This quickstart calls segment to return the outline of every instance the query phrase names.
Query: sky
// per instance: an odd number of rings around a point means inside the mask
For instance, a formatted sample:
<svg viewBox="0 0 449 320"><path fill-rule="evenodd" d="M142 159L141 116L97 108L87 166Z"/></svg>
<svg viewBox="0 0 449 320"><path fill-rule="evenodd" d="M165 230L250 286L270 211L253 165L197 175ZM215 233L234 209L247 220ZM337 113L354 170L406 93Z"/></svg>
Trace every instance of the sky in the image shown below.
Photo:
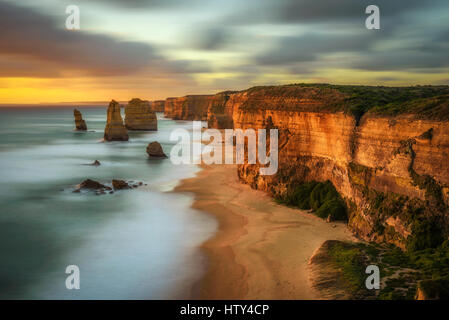
<svg viewBox="0 0 449 320"><path fill-rule="evenodd" d="M241 90L257 85L270 85L307 82L312 83L384 85L394 86L436 84L449 84L449 0L202 0L0 0L0 104L20 104L115 100L125 101L135 97L152 100L189 94L213 93L226 90ZM366 6L376 4L380 10L380 30L368 30L365 26ZM65 24L67 18L66 9L67 5L77 5L80 10L80 30L67 30Z"/></svg>

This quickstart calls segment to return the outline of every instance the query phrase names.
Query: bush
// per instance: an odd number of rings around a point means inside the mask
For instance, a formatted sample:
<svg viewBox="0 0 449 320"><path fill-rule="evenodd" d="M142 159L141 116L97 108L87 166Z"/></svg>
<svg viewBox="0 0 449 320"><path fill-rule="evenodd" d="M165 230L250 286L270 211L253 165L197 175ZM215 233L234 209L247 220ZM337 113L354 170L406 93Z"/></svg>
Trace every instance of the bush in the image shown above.
<svg viewBox="0 0 449 320"><path fill-rule="evenodd" d="M311 209L310 200L310 195L312 191L318 183L313 181L311 182L305 183L298 187L294 189L292 193L284 200L285 204L299 207L300 209L307 210Z"/></svg>
<svg viewBox="0 0 449 320"><path fill-rule="evenodd" d="M297 187L292 191L283 199L279 201L287 205L295 206L301 209L306 210L312 209L315 211L316 215L324 219L330 215L332 220L347 220L347 211L345 203L331 182L327 181L323 183L313 181L311 182L305 183Z"/></svg>
<svg viewBox="0 0 449 320"><path fill-rule="evenodd" d="M339 199L332 199L327 201L317 210L315 214L319 217L323 218L324 219L330 216L332 221L333 220L346 220L347 218L346 208L342 201Z"/></svg>
<svg viewBox="0 0 449 320"><path fill-rule="evenodd" d="M430 220L420 220L418 219L413 222L411 235L407 239L407 250L412 251L416 251L425 249L430 248L435 248L442 244L444 240L441 229L436 221Z"/></svg>

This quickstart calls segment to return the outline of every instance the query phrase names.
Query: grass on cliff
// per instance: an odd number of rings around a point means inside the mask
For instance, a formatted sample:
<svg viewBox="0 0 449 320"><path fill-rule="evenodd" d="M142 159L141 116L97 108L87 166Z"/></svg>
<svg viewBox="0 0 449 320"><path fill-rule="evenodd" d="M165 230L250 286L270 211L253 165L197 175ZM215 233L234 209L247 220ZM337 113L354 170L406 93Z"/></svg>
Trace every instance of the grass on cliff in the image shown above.
<svg viewBox="0 0 449 320"><path fill-rule="evenodd" d="M373 291L365 289L365 281L368 276L365 272L366 267L371 264L379 266L382 286L376 293L376 299L387 300L415 299L418 286L428 297L443 299L449 299L449 240L447 240L437 248L405 252L397 247L373 244L340 242L336 242L329 250L330 263L340 272L345 284L345 288L353 297L369 299L373 297Z"/></svg>
<svg viewBox="0 0 449 320"><path fill-rule="evenodd" d="M347 220L347 210L343 200L331 182L327 181L323 183L321 182L311 181L303 184L289 191L286 196L277 199L280 203L291 206L294 206L304 210L308 210L312 209L318 217L325 219L330 216L331 220Z"/></svg>
<svg viewBox="0 0 449 320"><path fill-rule="evenodd" d="M390 116L396 116L402 114L413 114L422 118L438 120L449 120L449 86L423 86L401 87L369 86L343 85L319 84L290 84L292 85L272 86L261 86L251 88L245 91L251 94L259 95L294 97L300 98L304 93L304 88L310 88L315 89L313 93L313 98L322 99L326 101L325 106L314 106L308 111L329 111L333 112L342 111L347 112L355 116L356 120L360 119L362 115L368 112L375 114ZM343 100L339 99L337 92L343 95ZM301 105L297 105L300 111L307 111L301 109ZM261 105L251 107L264 108Z"/></svg>

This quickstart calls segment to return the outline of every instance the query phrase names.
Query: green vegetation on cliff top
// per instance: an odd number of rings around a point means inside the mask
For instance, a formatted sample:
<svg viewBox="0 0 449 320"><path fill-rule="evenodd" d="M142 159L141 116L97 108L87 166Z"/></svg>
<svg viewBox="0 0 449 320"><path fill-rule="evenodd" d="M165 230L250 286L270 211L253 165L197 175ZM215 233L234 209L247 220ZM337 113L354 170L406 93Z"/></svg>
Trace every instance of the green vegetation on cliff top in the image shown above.
<svg viewBox="0 0 449 320"><path fill-rule="evenodd" d="M401 87L371 86L341 85L321 84L290 84L292 85L269 86L259 86L244 90L250 94L273 96L281 96L284 98L300 98L305 95L317 99L323 99L325 105L317 106L309 106L305 108L314 111L325 111L334 112L343 111L352 114L358 119L364 114L368 112L374 114L390 116L395 116L403 114L412 114L424 119L441 120L449 120L449 86L423 86ZM303 111L301 107L302 106L298 105L298 110ZM255 106L246 106L250 108ZM283 108L282 104L279 108Z"/></svg>

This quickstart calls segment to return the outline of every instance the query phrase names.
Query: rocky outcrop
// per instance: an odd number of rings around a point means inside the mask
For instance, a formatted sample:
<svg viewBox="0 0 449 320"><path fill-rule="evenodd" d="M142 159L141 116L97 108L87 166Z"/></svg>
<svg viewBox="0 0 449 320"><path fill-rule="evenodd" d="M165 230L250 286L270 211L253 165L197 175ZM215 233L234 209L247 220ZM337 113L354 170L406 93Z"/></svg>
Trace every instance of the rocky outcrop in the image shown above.
<svg viewBox="0 0 449 320"><path fill-rule="evenodd" d="M154 141L154 142L149 143L146 150L149 157L152 158L167 158L167 157L163 151L162 147L158 142Z"/></svg>
<svg viewBox="0 0 449 320"><path fill-rule="evenodd" d="M102 184L97 181L89 179L87 179L85 180L77 186L77 189L88 189L95 190L108 188L108 187Z"/></svg>
<svg viewBox="0 0 449 320"><path fill-rule="evenodd" d="M152 101L150 105L151 105L151 110L155 112L164 112L165 104L165 100L155 100L157 101Z"/></svg>
<svg viewBox="0 0 449 320"><path fill-rule="evenodd" d="M85 131L87 130L87 126L85 122L82 118L82 115L80 111L76 109L74 109L75 126L77 131Z"/></svg>
<svg viewBox="0 0 449 320"><path fill-rule="evenodd" d="M189 95L184 97L176 98L170 98L166 99L165 104L165 109L164 113L165 117L171 118L177 120L207 120L207 114L209 105L214 98L214 95Z"/></svg>
<svg viewBox="0 0 449 320"><path fill-rule="evenodd" d="M140 187L144 185L143 182L127 181L123 180L113 179L111 184L106 185L94 180L86 179L81 183L75 187L75 188L72 192L76 193L87 192L93 192L97 195L109 194L113 194L115 189L115 191L121 190L132 189Z"/></svg>
<svg viewBox="0 0 449 320"><path fill-rule="evenodd" d="M113 189L116 190L130 189L131 188L129 184L126 181L122 180L113 179L112 182Z"/></svg>
<svg viewBox="0 0 449 320"><path fill-rule="evenodd" d="M215 95L209 107L207 116L209 127L248 129L277 128L279 132L279 168L277 174L272 176L260 176L258 165L240 165L238 169L239 179L255 188L266 191L276 197L284 197L299 184L313 180L322 182L330 180L345 199L349 210L349 227L360 237L367 240L393 243L404 248L422 222L438 225L447 236L449 223L448 202L449 178L449 119L444 118L445 111L449 112L448 98L428 98L387 107L396 110L407 110L393 114L377 109L360 112L360 105L376 103L377 95L389 94L379 99L397 101L402 92L398 89L339 86L327 86L299 85L297 86L259 87L235 93ZM447 92L448 88L408 88L407 97L420 96L436 95L442 91ZM359 98L355 92L366 90ZM362 99L359 106L357 99Z"/></svg>
<svg viewBox="0 0 449 320"><path fill-rule="evenodd" d="M128 103L125 107L125 127L129 130L136 130L153 131L157 130L157 120L155 112L151 109L150 102L146 101L136 98L134 98L128 102Z"/></svg>
<svg viewBox="0 0 449 320"><path fill-rule="evenodd" d="M112 100L109 105L107 112L107 122L104 133L104 139L107 141L128 141L129 138L127 129L125 127L122 120L120 107L119 103L114 100Z"/></svg>

